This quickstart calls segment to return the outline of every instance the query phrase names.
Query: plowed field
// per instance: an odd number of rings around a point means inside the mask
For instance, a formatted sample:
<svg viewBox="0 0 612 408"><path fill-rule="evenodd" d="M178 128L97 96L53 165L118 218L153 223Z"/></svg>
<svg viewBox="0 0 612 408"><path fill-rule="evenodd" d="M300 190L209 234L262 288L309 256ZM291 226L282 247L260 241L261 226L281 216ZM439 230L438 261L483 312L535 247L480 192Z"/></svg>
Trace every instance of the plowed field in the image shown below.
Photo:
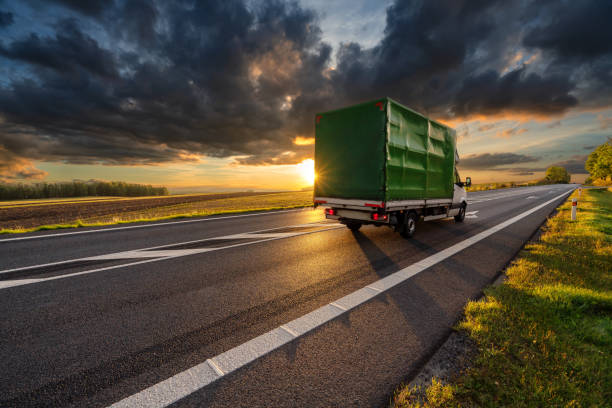
<svg viewBox="0 0 612 408"><path fill-rule="evenodd" d="M251 197L248 201L257 200L257 196L271 196L296 193L271 193L240 192L236 193L205 194L129 199L122 198L114 200L96 200L79 202L59 203L48 202L38 204L30 202L22 205L13 203L9 206L0 206L0 229L26 229L44 225L49 225L75 222L79 220L91 220L104 219L115 217L122 220L121 214L129 213L135 215L140 213L155 214L157 209L166 216L172 215L173 211L168 211L169 208L179 207L185 210L191 209L191 213L207 201L228 200L246 197Z"/></svg>

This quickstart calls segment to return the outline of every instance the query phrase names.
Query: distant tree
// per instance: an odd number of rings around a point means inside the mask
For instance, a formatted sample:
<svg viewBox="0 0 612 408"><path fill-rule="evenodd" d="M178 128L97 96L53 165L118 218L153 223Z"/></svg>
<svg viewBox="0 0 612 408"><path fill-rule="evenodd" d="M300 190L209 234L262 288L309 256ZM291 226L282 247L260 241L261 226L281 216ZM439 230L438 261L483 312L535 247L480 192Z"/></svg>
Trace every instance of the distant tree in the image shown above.
<svg viewBox="0 0 612 408"><path fill-rule="evenodd" d="M607 179L607 177L612 177L612 140L608 140L607 142L599 146L588 156L585 167L590 174L590 179Z"/></svg>
<svg viewBox="0 0 612 408"><path fill-rule="evenodd" d="M545 181L549 183L569 183L571 177L567 170L563 167L559 166L552 166L547 168L545 176Z"/></svg>

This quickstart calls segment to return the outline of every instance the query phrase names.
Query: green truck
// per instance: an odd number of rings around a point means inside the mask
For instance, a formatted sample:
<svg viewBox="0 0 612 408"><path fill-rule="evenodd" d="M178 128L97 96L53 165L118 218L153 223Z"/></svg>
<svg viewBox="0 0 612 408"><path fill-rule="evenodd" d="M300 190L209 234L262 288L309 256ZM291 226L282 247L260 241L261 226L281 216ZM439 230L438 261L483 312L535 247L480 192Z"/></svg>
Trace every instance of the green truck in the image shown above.
<svg viewBox="0 0 612 408"><path fill-rule="evenodd" d="M470 177L462 182L455 166L459 159L456 148L456 132L451 128L418 113L389 98L382 98L377 100L315 115L315 171L314 204L324 206L326 218L338 220L352 230L357 231L363 224L386 225L392 227L404 237L410 237L414 234L418 220L431 220L452 217L458 222L462 222L465 216L467 201L465 187L471 185Z"/></svg>

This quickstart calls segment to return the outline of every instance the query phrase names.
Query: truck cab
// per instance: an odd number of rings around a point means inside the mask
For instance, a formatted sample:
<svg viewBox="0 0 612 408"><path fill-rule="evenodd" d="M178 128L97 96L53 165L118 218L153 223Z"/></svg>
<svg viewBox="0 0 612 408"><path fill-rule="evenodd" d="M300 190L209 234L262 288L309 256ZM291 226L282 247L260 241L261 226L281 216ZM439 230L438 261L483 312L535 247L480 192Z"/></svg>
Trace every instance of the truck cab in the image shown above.
<svg viewBox="0 0 612 408"><path fill-rule="evenodd" d="M467 195L466 188L471 185L471 179L472 178L468 177L465 182L461 181L457 168L455 166L455 181L453 187L453 196L451 208L449 211L449 216L454 216L456 221L462 222L465 217L465 213L467 206Z"/></svg>

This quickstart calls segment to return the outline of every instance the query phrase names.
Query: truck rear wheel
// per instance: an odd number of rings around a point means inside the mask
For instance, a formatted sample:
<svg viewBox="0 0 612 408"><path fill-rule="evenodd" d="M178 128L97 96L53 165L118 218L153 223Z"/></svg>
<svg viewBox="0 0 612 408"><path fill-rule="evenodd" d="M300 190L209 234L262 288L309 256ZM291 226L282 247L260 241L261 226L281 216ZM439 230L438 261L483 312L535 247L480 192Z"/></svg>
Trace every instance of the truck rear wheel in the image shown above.
<svg viewBox="0 0 612 408"><path fill-rule="evenodd" d="M361 223L357 222L348 222L345 224L351 231L355 232L359 230L362 225Z"/></svg>
<svg viewBox="0 0 612 408"><path fill-rule="evenodd" d="M465 216L466 212L466 205L463 205L460 209L458 214L454 216L455 222L456 222L460 223L464 221Z"/></svg>
<svg viewBox="0 0 612 408"><path fill-rule="evenodd" d="M417 214L414 212L410 212L404 216L403 224L400 233L402 237L407 238L411 238L414 234L416 230L416 225L418 218Z"/></svg>

